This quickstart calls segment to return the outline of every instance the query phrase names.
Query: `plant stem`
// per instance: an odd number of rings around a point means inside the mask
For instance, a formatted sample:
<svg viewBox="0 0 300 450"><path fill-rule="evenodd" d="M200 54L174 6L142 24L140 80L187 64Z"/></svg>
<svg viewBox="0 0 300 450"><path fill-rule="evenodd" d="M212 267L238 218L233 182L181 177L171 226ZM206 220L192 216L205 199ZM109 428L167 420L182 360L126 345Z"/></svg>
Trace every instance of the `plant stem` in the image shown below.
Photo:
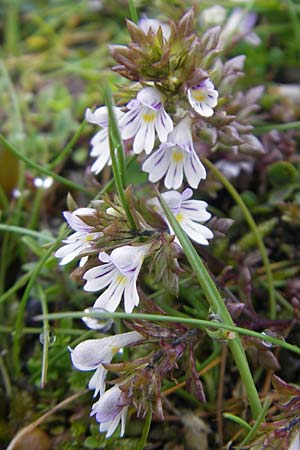
<svg viewBox="0 0 300 450"><path fill-rule="evenodd" d="M260 251L265 270L268 283L269 298L270 308L270 319L276 319L276 302L275 293L274 282L269 260L266 249L256 224L249 210L243 200L239 194L227 178L208 160L204 157L204 163L222 183L232 197L236 203L241 209L247 222L255 237L257 242L257 245Z"/></svg>
<svg viewBox="0 0 300 450"><path fill-rule="evenodd" d="M254 425L240 445L238 446L237 450L243 450L244 447L250 440L255 434L260 425L263 421L265 417L265 415L271 403L271 399L267 397L262 408L260 413Z"/></svg>
<svg viewBox="0 0 300 450"><path fill-rule="evenodd" d="M44 319L43 324L43 341L42 346L43 344L42 361L41 380L40 385L43 389L46 383L48 366L48 359L49 337L49 323L48 319ZM38 292L40 299L43 314L47 315L48 311L46 296L41 286L38 286Z"/></svg>
<svg viewBox="0 0 300 450"><path fill-rule="evenodd" d="M6 11L4 25L4 35L5 49L7 54L16 55L18 54L19 46L19 0L6 0Z"/></svg>
<svg viewBox="0 0 300 450"><path fill-rule="evenodd" d="M295 121L293 122L292 122L280 124L267 125L259 126L255 127L255 134L256 134L260 135L268 132L273 130L286 131L293 129L300 129L300 121Z"/></svg>
<svg viewBox="0 0 300 450"><path fill-rule="evenodd" d="M38 239L44 240L46 243L53 242L53 238L42 233L37 231L28 229L21 227L16 226L7 224L0 224L0 230L2 230L6 232L9 232L23 235L27 235L32 237Z"/></svg>
<svg viewBox="0 0 300 450"><path fill-rule="evenodd" d="M36 265L33 271L30 279L27 285L19 305L19 307L16 318L15 327L15 332L13 336L12 352L13 362L16 376L20 373L20 363L19 359L20 349L20 339L22 332L24 314L27 302L32 289L40 272L50 256L66 233L66 227L64 226L59 236L53 243L45 253L44 255Z"/></svg>
<svg viewBox="0 0 300 450"><path fill-rule="evenodd" d="M144 425L140 442L138 443L137 450L143 450L147 442L147 440L151 425L152 413L151 409L150 407L147 413Z"/></svg>
<svg viewBox="0 0 300 450"><path fill-rule="evenodd" d="M133 215L132 215L126 198L124 189L125 187L126 174L125 169L126 167L124 163L124 152L116 120L114 113L110 89L107 87L105 91L106 102L109 112L109 135L110 153L114 178L117 191L121 202L129 223L132 230L136 230L137 228ZM115 149L117 149L117 153L118 159L116 158L116 154Z"/></svg>
<svg viewBox="0 0 300 450"><path fill-rule="evenodd" d="M129 0L129 7L131 18L134 23L138 23L138 16L136 8L134 2L134 0Z"/></svg>
<svg viewBox="0 0 300 450"><path fill-rule="evenodd" d="M185 324L203 329L208 328L222 329L243 335L250 336L286 349L300 355L300 347L296 345L287 343L283 340L251 330L233 325L215 321L175 316L138 313L130 313L116 312L112 313L106 312L88 312L68 311L70 312L50 313L45 317L52 320L68 318L81 318L85 316L100 319L116 319L133 320L133 319L162 322L180 323ZM44 319L44 315L37 315L34 319L38 321Z"/></svg>
<svg viewBox="0 0 300 450"><path fill-rule="evenodd" d="M213 312L218 315L223 323L233 326L233 321L214 283L197 252L166 203L157 189L156 191L167 218L180 242L185 255L193 269L206 298ZM256 418L260 415L261 406L258 394L250 371L245 353L238 335L235 338L228 340L228 345L231 351L243 382L246 391L253 417Z"/></svg>

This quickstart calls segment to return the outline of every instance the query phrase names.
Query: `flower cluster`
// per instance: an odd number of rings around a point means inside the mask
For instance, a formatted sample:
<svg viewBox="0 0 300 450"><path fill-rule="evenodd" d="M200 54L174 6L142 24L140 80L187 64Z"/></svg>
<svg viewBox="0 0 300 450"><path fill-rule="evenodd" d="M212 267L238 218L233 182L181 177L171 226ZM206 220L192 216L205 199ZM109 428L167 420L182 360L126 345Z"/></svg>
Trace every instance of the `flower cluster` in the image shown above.
<svg viewBox="0 0 300 450"><path fill-rule="evenodd" d="M211 217L205 201L192 198L193 192L206 177L206 171L201 159L210 150L228 150L232 153L262 151L262 145L251 133L251 115L258 110L256 103L263 92L259 87L243 95L235 90L235 85L242 73L244 58L239 56L224 63L220 57L221 27L210 28L200 37L195 33L193 12L189 11L178 23L162 24L144 17L137 26L128 20L128 27L132 40L129 46L113 46L110 51L118 64L113 70L135 83L124 88L116 97L129 99L113 110L125 148L137 155L143 171L147 173L151 183L164 182L162 197L187 235L197 244L208 245L214 234L205 224ZM80 267L75 270L74 277L79 276L86 292L100 292L92 308L114 313L123 301L125 313L131 313L146 296L137 284L141 271L156 272L156 281L162 282L170 291L178 293L178 277L182 270L177 261L181 253L181 246L158 198L152 196L143 202L130 186L125 193L137 229L132 228L127 220L125 208L118 197L103 196L101 201L95 201L90 208L79 208L63 214L73 232L56 253L62 266L78 258ZM144 415L150 407L158 416L162 416L160 396L161 380L174 368L185 351L189 351L190 374L199 399L204 400L202 388L195 370L193 353L197 334L183 327L162 329L148 324L135 322L134 331L100 339L92 339L82 342L70 352L73 364L78 370L95 371L88 388L95 390L95 396L101 395L91 410L108 438L121 422L121 435L123 435L128 407L134 404L138 413ZM101 128L91 140L91 155L95 160L91 169L97 176L106 165L112 165L109 137L109 110L105 105L93 111L86 109L86 121ZM115 385L105 391L105 382L108 370L113 369L112 359L123 347L139 345L149 340L154 347L150 355L134 362L119 363L113 373L120 373L120 377L110 383ZM156 308L146 302L150 311ZM186 184L191 187L178 191ZM148 391L148 396L140 393Z"/></svg>

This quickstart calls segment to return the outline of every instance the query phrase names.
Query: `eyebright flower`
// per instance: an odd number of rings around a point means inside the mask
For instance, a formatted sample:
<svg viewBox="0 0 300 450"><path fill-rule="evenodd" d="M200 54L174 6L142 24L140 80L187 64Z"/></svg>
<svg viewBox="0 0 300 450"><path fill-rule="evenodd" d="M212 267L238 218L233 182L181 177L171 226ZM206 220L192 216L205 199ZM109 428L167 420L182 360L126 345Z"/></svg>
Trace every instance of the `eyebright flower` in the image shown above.
<svg viewBox="0 0 300 450"><path fill-rule="evenodd" d="M193 194L191 189L187 188L181 193L174 191L169 191L162 194L162 196L172 211L180 225L189 237L194 241L205 246L209 244L208 239L212 239L213 235L212 231L201 223L210 219L211 215L206 209L207 207L207 203L199 200L190 200ZM154 198L149 201L148 203L153 206L157 213L161 215L167 224L171 234L175 234L164 213L158 199ZM180 245L180 244L176 236L174 241Z"/></svg>
<svg viewBox="0 0 300 450"><path fill-rule="evenodd" d="M87 225L79 216L87 216L96 214L96 210L92 208L80 208L72 212L66 211L63 214L68 224L75 232L62 241L65 245L56 251L55 256L58 258L62 258L59 264L64 265L75 259L83 253L90 249L92 244L104 234L102 232L94 231L94 227ZM80 266L84 265L88 258L89 257L82 257L80 261Z"/></svg>
<svg viewBox="0 0 300 450"><path fill-rule="evenodd" d="M100 398L93 406L92 410L91 415L96 415L96 420L100 423L99 432L106 432L106 438L110 437L114 432L118 426L121 420L121 429L120 434L121 438L124 435L128 406L126 406L126 394L124 394L118 386L114 386L106 391Z"/></svg>
<svg viewBox="0 0 300 450"><path fill-rule="evenodd" d="M230 15L227 20L221 32L220 39L220 44L222 48L227 44L232 42L235 43L242 39L252 45L256 46L260 44L261 40L257 34L252 31L255 24L257 18L257 14L253 12L246 13L242 8L235 8Z"/></svg>
<svg viewBox="0 0 300 450"><path fill-rule="evenodd" d="M123 139L129 139L134 137L133 148L134 153L138 154L144 149L148 155L153 150L155 139L155 130L160 141L165 142L169 133L173 130L173 124L171 119L164 109L162 97L159 91L153 87L146 87L139 92L136 99L130 101L127 106L128 110L123 116L120 121L120 125L122 130L121 135Z"/></svg>
<svg viewBox="0 0 300 450"><path fill-rule="evenodd" d="M92 339L86 340L77 345L74 349L70 349L72 362L75 367L79 370L84 371L96 370L89 383L89 389L95 389L94 398L100 391L100 396L105 392L105 381L107 370L103 367L102 363L110 363L113 357L120 349L143 339L142 335L135 331L125 333L98 339Z"/></svg>
<svg viewBox="0 0 300 450"><path fill-rule="evenodd" d="M177 189L182 185L184 172L187 181L190 186L194 188L198 187L200 180L206 178L206 171L194 150L191 129L191 121L189 117L185 117L174 129L170 134L166 143L161 144L158 150L147 159L142 166L142 170L149 173L149 181L155 183L165 176L164 183L168 190L172 188Z"/></svg>
<svg viewBox="0 0 300 450"><path fill-rule="evenodd" d="M115 311L121 300L124 293L124 308L126 313L132 312L133 308L139 304L139 297L136 286L136 282L144 259L149 249L149 245L142 245L140 246L124 246L113 250L110 255L104 252L99 252L99 260L105 264L91 268L82 277L87 281L84 287L84 291L95 292L107 288L98 298L93 306L98 307L111 312Z"/></svg>
<svg viewBox="0 0 300 450"><path fill-rule="evenodd" d="M206 117L211 117L214 113L213 109L217 104L218 95L218 91L214 89L214 86L210 79L205 79L199 83L199 84L188 89L187 93L189 102L193 109L200 115Z"/></svg>
<svg viewBox="0 0 300 450"><path fill-rule="evenodd" d="M108 114L108 110L106 106L98 107L93 113L89 107L86 111L85 117L88 122L94 124L99 125L102 129L98 131L91 141L92 149L90 155L97 158L93 164L91 170L96 174L100 173L106 164L111 165L110 153L110 149L108 135L108 127L109 121ZM124 113L118 108L114 106L114 112L118 122Z"/></svg>

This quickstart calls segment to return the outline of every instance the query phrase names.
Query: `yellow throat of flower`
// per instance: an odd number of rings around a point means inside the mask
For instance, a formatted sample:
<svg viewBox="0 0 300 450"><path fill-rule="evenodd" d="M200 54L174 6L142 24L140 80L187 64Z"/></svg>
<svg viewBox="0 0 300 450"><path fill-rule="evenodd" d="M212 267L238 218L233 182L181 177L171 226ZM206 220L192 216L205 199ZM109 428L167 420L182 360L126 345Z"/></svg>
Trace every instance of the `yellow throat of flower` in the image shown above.
<svg viewBox="0 0 300 450"><path fill-rule="evenodd" d="M155 119L155 115L156 115L154 111L150 110L149 110L143 114L142 115L142 120L145 122L150 123L154 121Z"/></svg>
<svg viewBox="0 0 300 450"><path fill-rule="evenodd" d="M203 102L206 98L206 92L201 89L196 90L192 91L192 94L195 100L199 102Z"/></svg>
<svg viewBox="0 0 300 450"><path fill-rule="evenodd" d="M176 164L182 161L184 157L183 152L181 151L175 151L177 150L173 151L172 158L175 164L176 162Z"/></svg>

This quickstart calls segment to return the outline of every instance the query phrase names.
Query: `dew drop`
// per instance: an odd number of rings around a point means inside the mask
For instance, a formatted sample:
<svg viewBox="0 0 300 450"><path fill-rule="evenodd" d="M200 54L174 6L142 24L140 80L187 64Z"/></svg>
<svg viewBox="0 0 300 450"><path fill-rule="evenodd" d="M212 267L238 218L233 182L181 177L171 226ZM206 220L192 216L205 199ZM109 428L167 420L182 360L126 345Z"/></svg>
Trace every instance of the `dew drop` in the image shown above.
<svg viewBox="0 0 300 450"><path fill-rule="evenodd" d="M269 329L266 329L260 334L274 338L279 339L283 341L284 341L284 338L276 332ZM264 341L263 339L262 343L265 347L269 348L276 347L279 345L268 341Z"/></svg>
<svg viewBox="0 0 300 450"><path fill-rule="evenodd" d="M100 330L104 333L109 331L113 324L113 319L98 319L94 317L83 316L82 320L88 328L96 330ZM105 313L109 312L104 309L100 308L95 308L91 307L85 309L84 312L87 313L94 312Z"/></svg>
<svg viewBox="0 0 300 450"><path fill-rule="evenodd" d="M40 343L43 345L45 341L47 341L49 346L54 344L56 340L56 336L54 331L52 330L47 331L49 332L43 333L45 332L40 333L39 338Z"/></svg>

